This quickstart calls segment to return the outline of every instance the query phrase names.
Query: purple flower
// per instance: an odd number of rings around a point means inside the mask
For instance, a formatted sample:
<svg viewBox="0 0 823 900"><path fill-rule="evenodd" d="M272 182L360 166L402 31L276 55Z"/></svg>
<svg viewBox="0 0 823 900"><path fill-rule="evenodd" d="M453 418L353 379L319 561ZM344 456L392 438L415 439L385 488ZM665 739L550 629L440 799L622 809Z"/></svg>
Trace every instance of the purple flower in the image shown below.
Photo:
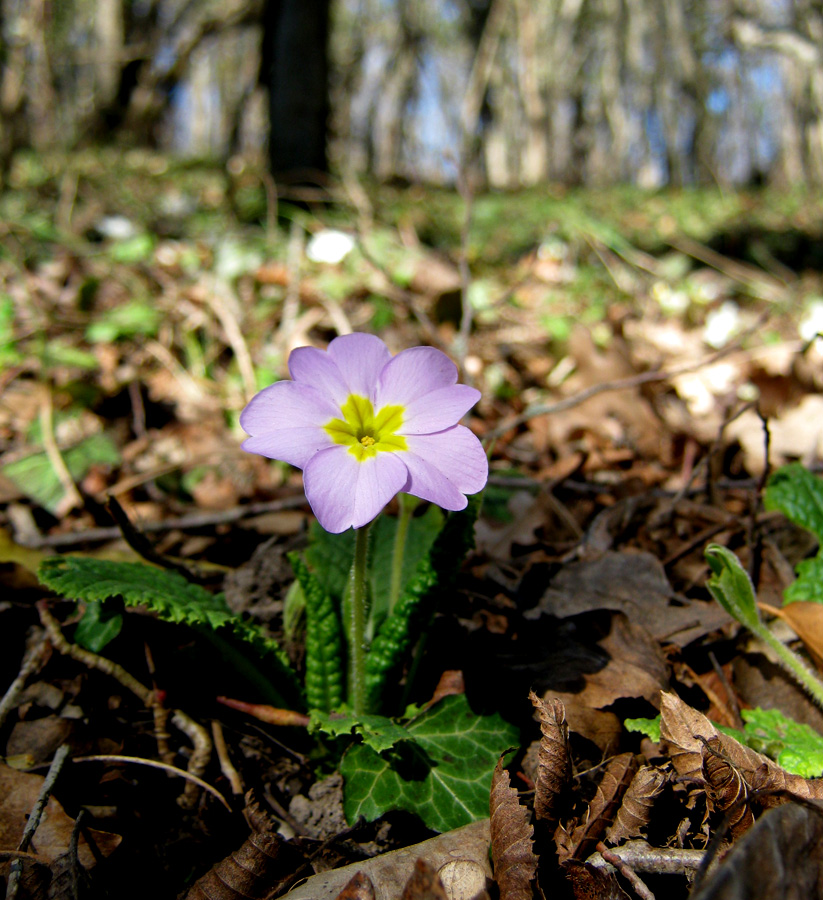
<svg viewBox="0 0 823 900"><path fill-rule="evenodd" d="M303 468L305 493L321 526L333 534L371 522L394 495L402 491L433 502L447 510L460 510L467 505L466 495L483 489L489 472L486 455L476 435L457 422L480 398L479 390L457 383L457 368L442 352L430 347L412 347L392 357L384 343L375 336L357 333L334 338L326 351L305 347L294 350L288 359L292 381L277 382L258 393L243 410L239 422L250 436L243 444L244 449Z"/></svg>

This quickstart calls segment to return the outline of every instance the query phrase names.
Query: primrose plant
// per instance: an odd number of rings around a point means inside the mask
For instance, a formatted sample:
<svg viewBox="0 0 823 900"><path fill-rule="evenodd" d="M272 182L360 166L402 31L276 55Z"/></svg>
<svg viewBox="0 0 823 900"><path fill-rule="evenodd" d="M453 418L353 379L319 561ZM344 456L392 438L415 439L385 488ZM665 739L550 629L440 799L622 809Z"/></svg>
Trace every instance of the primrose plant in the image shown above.
<svg viewBox="0 0 823 900"><path fill-rule="evenodd" d="M392 356L380 339L363 333L333 339L326 351L308 347L293 351L288 361L291 380L278 382L256 394L239 418L248 435L243 448L302 468L307 498L316 517L304 553L289 555L296 577L283 615L286 634L295 620L305 621L305 672L302 686L283 648L260 628L232 611L222 594L212 594L180 573L137 563L67 556L45 559L38 572L42 583L78 603L81 616L72 640L97 654L116 637L124 623L119 604L149 608L155 616L198 629L255 689L265 708L238 701L225 702L281 724L307 720L294 706L307 710L309 728L333 752L344 751L338 767L344 778L344 810L350 822L400 808L417 813L429 828L446 831L487 815L491 776L499 754L517 743L517 730L497 716L475 716L463 695L448 696L425 708L406 707L397 683L414 645L423 646L437 591L447 586L472 543L480 496L488 477L487 457L477 437L458 421L481 397L475 389L457 383L457 367L437 349L417 346ZM398 516L379 515L397 494ZM431 501L422 516L413 514L420 500Z"/></svg>
<svg viewBox="0 0 823 900"><path fill-rule="evenodd" d="M477 437L458 421L480 398L480 392L457 382L457 368L441 351L428 347L409 348L393 357L383 342L375 336L357 333L334 338L326 352L309 346L293 350L288 361L291 381L276 382L256 395L241 414L240 424L251 436L242 444L245 450L290 463L303 470L305 493L320 526L332 535L355 529L355 547L345 599L348 652L348 702L356 717L369 712L367 621L369 612L368 542L370 524L399 492L430 501L446 510L457 511L467 508L467 495L482 491L488 476L487 457ZM399 598L406 535L414 503L402 501L390 574L391 592L388 613L392 613ZM308 594L317 592L297 562L298 575Z"/></svg>

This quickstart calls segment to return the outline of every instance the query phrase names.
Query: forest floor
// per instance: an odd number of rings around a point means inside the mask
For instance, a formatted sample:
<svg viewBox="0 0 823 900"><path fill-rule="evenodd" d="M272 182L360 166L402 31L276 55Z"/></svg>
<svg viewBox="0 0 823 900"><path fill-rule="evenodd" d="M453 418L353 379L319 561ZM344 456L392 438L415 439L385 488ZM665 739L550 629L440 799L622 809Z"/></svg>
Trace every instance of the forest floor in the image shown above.
<svg viewBox="0 0 823 900"><path fill-rule="evenodd" d="M95 151L66 160L20 156L0 206L0 692L0 873L8 881L14 858L23 863L16 897L178 897L232 851L257 859L243 811L251 789L259 812L285 836L276 862L248 896L277 896L314 873L349 864L368 866L379 897L396 897L414 859L468 859L488 875L489 822L437 837L410 813L388 812L374 822L345 822L335 762L302 727L271 725L218 702L218 696L265 703L254 676L200 631L133 608L99 654L75 650L82 605L49 592L36 577L42 561L57 554L192 568L210 592L224 591L232 610L282 636L284 603L294 577L283 552L304 546L311 519L298 470L242 451L238 415L255 391L285 376L289 351L355 330L378 334L394 352L423 343L443 349L483 396L465 421L491 448L491 470L472 552L439 608L405 700L424 705L450 672L475 711L498 714L519 730L521 752L507 758L512 781L535 812L536 881L528 859L495 856L496 880L478 889L410 885L404 897L528 897L538 883L545 896L722 897L722 868L744 896L768 896L740 879L779 879L765 853L748 869L731 854L692 891L695 870L722 829L743 847L749 815L762 815L745 793L766 786L814 798L816 789L780 754L797 748L786 720L823 732L823 715L751 635L710 598L705 548L712 541L733 549L754 579L759 601L778 613L797 563L816 553L816 538L762 502L769 476L788 462L819 468L823 439L823 215L819 200L808 193L541 189L521 194L466 197L444 190L342 184L297 206L252 165L183 166L147 152ZM785 860L792 879L823 863L819 816L798 803L757 840ZM714 724L742 732L747 711L777 709L786 717L748 742L778 760L773 768L719 738ZM823 628L817 605L793 630L776 618L776 633L819 661ZM20 842L50 767L57 781L32 843ZM514 814L491 824L493 842L528 843L529 827ZM338 882L308 882L294 897L367 897ZM134 759L189 768L198 751L203 788ZM545 814L547 773L567 779L561 813ZM333 228L354 239L339 262L320 259ZM158 707L183 711L188 727L170 727L161 753ZM240 897L225 863L215 887L189 896ZM428 840L400 862L374 867L387 852ZM626 720L655 719L663 703L663 738ZM541 733L529 692L543 699L543 755L536 761ZM552 734L569 756L548 761ZM706 774L716 760L725 767L719 785ZM300 667L300 633L289 650ZM639 768L654 784L633 782Z"/></svg>

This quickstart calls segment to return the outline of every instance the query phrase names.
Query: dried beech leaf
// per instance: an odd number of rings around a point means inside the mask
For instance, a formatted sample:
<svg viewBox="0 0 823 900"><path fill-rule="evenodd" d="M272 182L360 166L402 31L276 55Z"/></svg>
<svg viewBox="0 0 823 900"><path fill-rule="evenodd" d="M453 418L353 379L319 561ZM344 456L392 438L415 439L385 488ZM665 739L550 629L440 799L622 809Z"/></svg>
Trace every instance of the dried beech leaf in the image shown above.
<svg viewBox="0 0 823 900"><path fill-rule="evenodd" d="M362 872L357 872L351 879L337 896L336 900L375 900L375 892L374 887L368 875Z"/></svg>
<svg viewBox="0 0 823 900"><path fill-rule="evenodd" d="M750 784L750 777L762 766L766 764L768 771L783 772L781 768L766 757L743 745L730 736L718 733L714 725L701 713L690 707L674 694L661 693L661 741L671 758L679 777L703 781L703 743L716 737L724 754Z"/></svg>
<svg viewBox="0 0 823 900"><path fill-rule="evenodd" d="M501 900L531 900L533 895L530 883L537 871L537 859L533 851L533 826L527 821L527 811L519 802L517 791L511 787L508 773L503 767L501 758L497 764L493 775L490 799L491 841L495 880L498 884Z"/></svg>
<svg viewBox="0 0 823 900"><path fill-rule="evenodd" d="M250 836L238 850L216 864L190 888L184 900L257 900L267 897L276 889L285 887L292 878L303 860L298 850L283 840L274 830L274 824L248 794L246 798L247 804L244 814L252 832Z"/></svg>
<svg viewBox="0 0 823 900"><path fill-rule="evenodd" d="M532 703L538 711L542 736L539 747L537 776L535 780L535 797L534 808L536 819L547 820L549 828L556 824L559 801L570 777L571 769L571 762L569 750L569 731L563 703L557 698L542 700L532 691L529 696Z"/></svg>
<svg viewBox="0 0 823 900"><path fill-rule="evenodd" d="M579 859L587 857L607 827L611 824L622 797L637 770L638 764L635 755L631 753L623 753L613 758L606 766L595 795L590 804L584 821L573 830L571 837L573 857Z"/></svg>
<svg viewBox="0 0 823 900"><path fill-rule="evenodd" d="M732 848L713 875L691 895L690 900L804 900L823 897L823 814L807 807L791 803L765 813L749 831Z"/></svg>
<svg viewBox="0 0 823 900"><path fill-rule="evenodd" d="M648 824L652 807L655 799L662 791L667 777L660 769L650 766L643 766L635 774L618 809L614 824L606 832L605 841L610 844L617 844L630 839L645 835L645 829Z"/></svg>
<svg viewBox="0 0 823 900"><path fill-rule="evenodd" d="M455 859L470 860L479 866L488 878L492 877L488 854L490 839L489 820L485 819L408 847L393 851L331 871L322 872L312 876L291 890L288 895L289 900L336 900L337 896L354 874L361 871L368 875L375 887L375 893L382 900L396 900L401 894L418 858L424 858L437 870Z"/></svg>
<svg viewBox="0 0 823 900"><path fill-rule="evenodd" d="M706 783L706 792L714 810L729 814L728 825L732 839L735 840L747 831L754 823L754 816L747 802L743 802L748 796L748 785L738 769L734 765L723 753L721 744L718 738L712 738L703 746L703 776Z"/></svg>
<svg viewBox="0 0 823 900"><path fill-rule="evenodd" d="M594 867L575 859L571 859L563 864L563 869L573 889L575 900L627 900L627 895L619 885L613 872L608 870Z"/></svg>
<svg viewBox="0 0 823 900"><path fill-rule="evenodd" d="M467 859L455 859L448 862L439 869L438 874L450 900L490 900L487 891L487 879L485 870L475 861Z"/></svg>
<svg viewBox="0 0 823 900"><path fill-rule="evenodd" d="M800 798L812 800L823 800L823 778L813 779L805 779L801 776L789 773L768 761L751 774L747 773L747 782L752 791L783 791L788 792ZM757 802L762 806L770 807L780 805L788 801L787 796L779 796L772 797L758 797Z"/></svg>
<svg viewBox="0 0 823 900"><path fill-rule="evenodd" d="M415 864L413 872L408 881L401 896L401 900L449 900L445 890L435 868L429 863L422 859L418 859Z"/></svg>

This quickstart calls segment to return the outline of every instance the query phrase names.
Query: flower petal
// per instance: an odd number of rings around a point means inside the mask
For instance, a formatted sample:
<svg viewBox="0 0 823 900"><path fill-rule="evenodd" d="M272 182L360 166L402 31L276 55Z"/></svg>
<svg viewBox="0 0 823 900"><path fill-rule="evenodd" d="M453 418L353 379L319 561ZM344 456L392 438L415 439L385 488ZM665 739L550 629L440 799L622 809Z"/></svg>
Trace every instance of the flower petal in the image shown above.
<svg viewBox="0 0 823 900"><path fill-rule="evenodd" d="M336 338L329 343L328 354L338 367L349 392L373 399L376 384L381 371L392 358L388 349L380 339L372 335L361 333L354 333Z"/></svg>
<svg viewBox="0 0 823 900"><path fill-rule="evenodd" d="M457 384L436 389L412 401L405 406L402 425L397 433L404 435L417 434L425 434L442 431L455 425L481 397L480 391L466 385Z"/></svg>
<svg viewBox="0 0 823 900"><path fill-rule="evenodd" d="M304 488L311 507L321 526L330 533L339 533L351 527L361 527L374 519L388 502L402 489L408 478L408 472L398 453L383 452L360 463L345 447L336 445L317 453L308 463L304 472Z"/></svg>
<svg viewBox="0 0 823 900"><path fill-rule="evenodd" d="M332 399L339 407L345 402L350 392L337 365L327 352L308 346L295 349L290 355L288 361L289 371L294 381L314 387Z"/></svg>
<svg viewBox="0 0 823 900"><path fill-rule="evenodd" d="M435 434L407 435L408 451L403 454L403 460L409 473L409 478L403 490L414 495L433 502L447 509L463 509L467 503L463 494L472 494L484 489L488 476L488 463L485 452L477 437L466 427L458 425Z"/></svg>
<svg viewBox="0 0 823 900"><path fill-rule="evenodd" d="M375 407L392 404L407 406L417 399L438 389L454 385L458 376L457 367L443 352L430 347L415 347L399 352L383 369L378 380L375 398Z"/></svg>
<svg viewBox="0 0 823 900"><path fill-rule="evenodd" d="M244 442L243 447L247 451L282 460L302 468L315 452L331 445L331 439L321 426L340 413L333 402L313 387L288 381L282 381L267 387L253 397L240 415L240 423L244 430L252 436Z"/></svg>

